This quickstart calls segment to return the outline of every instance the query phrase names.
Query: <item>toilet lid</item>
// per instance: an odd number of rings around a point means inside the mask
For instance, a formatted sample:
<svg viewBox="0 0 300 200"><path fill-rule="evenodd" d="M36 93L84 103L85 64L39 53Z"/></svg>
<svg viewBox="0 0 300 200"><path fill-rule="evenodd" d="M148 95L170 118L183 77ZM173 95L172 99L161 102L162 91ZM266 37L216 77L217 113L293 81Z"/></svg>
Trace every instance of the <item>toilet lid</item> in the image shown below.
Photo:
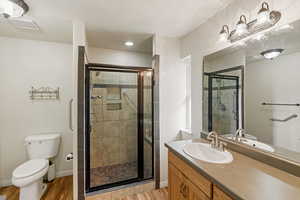
<svg viewBox="0 0 300 200"><path fill-rule="evenodd" d="M42 159L32 159L34 160L30 160L22 164L14 170L13 175L16 178L23 178L34 175L35 174L39 172L44 169L44 168L48 166L48 160Z"/></svg>

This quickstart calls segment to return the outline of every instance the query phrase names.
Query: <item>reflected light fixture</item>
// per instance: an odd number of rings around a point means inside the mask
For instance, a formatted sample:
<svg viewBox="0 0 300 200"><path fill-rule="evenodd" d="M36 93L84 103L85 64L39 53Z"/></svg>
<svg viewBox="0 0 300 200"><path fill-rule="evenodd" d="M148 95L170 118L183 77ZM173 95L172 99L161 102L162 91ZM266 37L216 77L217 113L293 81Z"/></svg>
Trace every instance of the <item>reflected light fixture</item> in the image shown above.
<svg viewBox="0 0 300 200"><path fill-rule="evenodd" d="M228 40L229 34L229 29L228 25L223 25L222 29L219 34L219 40L220 42L224 42Z"/></svg>
<svg viewBox="0 0 300 200"><path fill-rule="evenodd" d="M126 41L124 44L129 47L134 46L134 43L131 41Z"/></svg>
<svg viewBox="0 0 300 200"><path fill-rule="evenodd" d="M29 8L29 6L22 0L0 0L0 15L4 17L5 18L15 18L23 16L24 14L28 12Z"/></svg>
<svg viewBox="0 0 300 200"><path fill-rule="evenodd" d="M284 49L279 48L277 49L273 49L267 50L262 52L261 55L265 57L267 59L268 59L272 60L280 55L284 50Z"/></svg>
<svg viewBox="0 0 300 200"><path fill-rule="evenodd" d="M259 40L258 41L266 39L268 37L264 34L258 34L252 38L255 40Z"/></svg>
<svg viewBox="0 0 300 200"><path fill-rule="evenodd" d="M258 13L257 22L259 24L263 24L269 21L270 19L270 13L269 4L267 2L263 2L262 5L262 6Z"/></svg>
<svg viewBox="0 0 300 200"><path fill-rule="evenodd" d="M240 18L240 19L237 24L236 27L236 33L239 35L243 35L247 33L248 31L248 27L246 17L245 15L241 15Z"/></svg>

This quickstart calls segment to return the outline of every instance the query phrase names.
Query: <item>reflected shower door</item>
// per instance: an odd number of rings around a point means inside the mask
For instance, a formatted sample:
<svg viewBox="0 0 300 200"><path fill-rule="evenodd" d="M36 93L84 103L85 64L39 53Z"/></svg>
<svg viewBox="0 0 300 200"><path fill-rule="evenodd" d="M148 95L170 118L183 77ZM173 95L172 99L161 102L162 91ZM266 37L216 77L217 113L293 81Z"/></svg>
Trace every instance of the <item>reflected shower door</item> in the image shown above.
<svg viewBox="0 0 300 200"><path fill-rule="evenodd" d="M239 77L234 76L220 75L210 75L208 82L208 100L209 98L208 106L208 110L209 122L208 126L209 131L215 131L221 134L231 134L235 133L239 126L239 98L238 100L239 94Z"/></svg>
<svg viewBox="0 0 300 200"><path fill-rule="evenodd" d="M90 117L90 174L90 189L101 186L110 185L121 182L136 179L139 177L138 171L139 167L138 163L139 157L138 149L139 145L138 124L139 117L138 116L139 110L138 106L139 102L139 72L106 71L94 70L90 71Z"/></svg>

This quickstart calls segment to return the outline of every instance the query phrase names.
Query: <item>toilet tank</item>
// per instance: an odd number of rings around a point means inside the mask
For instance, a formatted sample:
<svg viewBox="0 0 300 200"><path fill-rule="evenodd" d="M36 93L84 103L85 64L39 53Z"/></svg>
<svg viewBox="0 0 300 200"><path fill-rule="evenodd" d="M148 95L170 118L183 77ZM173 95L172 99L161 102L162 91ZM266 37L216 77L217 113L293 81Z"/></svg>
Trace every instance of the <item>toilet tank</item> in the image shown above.
<svg viewBox="0 0 300 200"><path fill-rule="evenodd" d="M53 133L49 134L43 134L27 136L25 139L25 143L29 159L47 159L55 157L58 153L60 142L61 135L58 133Z"/></svg>

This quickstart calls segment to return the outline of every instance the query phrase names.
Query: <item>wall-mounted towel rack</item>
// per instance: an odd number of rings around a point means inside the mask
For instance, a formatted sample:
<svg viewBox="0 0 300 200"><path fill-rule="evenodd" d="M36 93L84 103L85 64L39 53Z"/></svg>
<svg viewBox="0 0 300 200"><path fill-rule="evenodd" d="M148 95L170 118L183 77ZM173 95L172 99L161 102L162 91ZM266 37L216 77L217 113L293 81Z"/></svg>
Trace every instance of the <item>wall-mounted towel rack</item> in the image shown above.
<svg viewBox="0 0 300 200"><path fill-rule="evenodd" d="M300 106L300 104L287 104L273 103L269 103L263 102L262 105L265 105L263 106L268 105L282 106Z"/></svg>
<svg viewBox="0 0 300 200"><path fill-rule="evenodd" d="M284 119L279 119L271 118L270 120L274 122L286 122L294 118L297 118L299 116L296 114L294 114Z"/></svg>
<svg viewBox="0 0 300 200"><path fill-rule="evenodd" d="M59 92L60 94L59 88L54 89L49 87L43 87L36 89L38 88L31 87L31 90L29 92L31 101L32 100L59 100Z"/></svg>

